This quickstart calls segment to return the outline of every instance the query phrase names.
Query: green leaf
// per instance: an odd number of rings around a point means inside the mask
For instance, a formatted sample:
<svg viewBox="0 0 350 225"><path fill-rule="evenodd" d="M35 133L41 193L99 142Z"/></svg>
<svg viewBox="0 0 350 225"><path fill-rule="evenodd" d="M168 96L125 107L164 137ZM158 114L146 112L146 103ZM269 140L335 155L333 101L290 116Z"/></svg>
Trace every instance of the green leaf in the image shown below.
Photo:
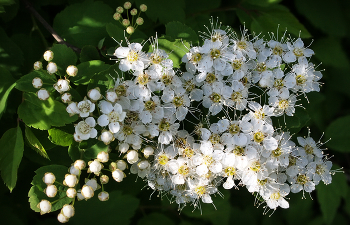
<svg viewBox="0 0 350 225"><path fill-rule="evenodd" d="M45 199L51 202L57 201L52 205L51 212L56 211L62 208L64 204L69 204L73 199L66 197L66 191L69 187L63 186L63 182L65 175L69 173L68 171L68 167L63 166L59 165L51 165L47 166L44 166L35 171L36 175L33 178L31 184L33 185L30 190L28 194L31 209L36 212L40 212L40 210L37 206L41 200ZM54 198L50 198L43 192L47 185L43 181L44 174L50 172L54 174L56 178L56 182L54 184L57 188L59 190Z"/></svg>
<svg viewBox="0 0 350 225"><path fill-rule="evenodd" d="M99 153L103 151L107 152L108 150L108 145L105 145L103 142L99 141L98 142L90 147L90 146L86 148L81 146L80 144L79 148L82 150L84 150L84 157L87 161L88 160L96 158Z"/></svg>
<svg viewBox="0 0 350 225"><path fill-rule="evenodd" d="M179 40L171 41L168 40L163 37L158 39L158 46L159 48L164 50L169 54L169 58L173 61L173 66L177 68L178 68L182 61L181 60L183 56L187 53L190 46L188 42Z"/></svg>
<svg viewBox="0 0 350 225"><path fill-rule="evenodd" d="M46 70L39 70L37 71L35 70L31 72L30 73L23 76L16 82L16 89L26 92L31 92L36 93L39 89L33 87L32 83L33 79L37 77L41 79L43 83L42 89L43 88L44 88L48 90L53 89L53 85L57 82L55 76L48 74Z"/></svg>
<svg viewBox="0 0 350 225"><path fill-rule="evenodd" d="M38 139L31 130L28 126L25 126L25 136L28 142L35 151L45 158L49 159L49 157L45 149Z"/></svg>
<svg viewBox="0 0 350 225"><path fill-rule="evenodd" d="M105 28L106 24L113 21L113 9L107 5L99 1L94 2L92 1L85 1L82 3L73 4L68 6L61 12L56 16L54 20L53 27L67 42L77 47L81 48L86 45L90 45L97 46L101 39L107 36L107 33Z"/></svg>
<svg viewBox="0 0 350 225"><path fill-rule="evenodd" d="M106 30L109 36L113 39L119 42L123 41L125 39L124 36L124 32L123 28L120 27L112 23L108 23L106 26Z"/></svg>
<svg viewBox="0 0 350 225"><path fill-rule="evenodd" d="M89 139L89 140L78 143L74 141L69 147L68 149L68 153L71 159L74 161L78 159L82 159L87 162L91 160L91 159L95 159L99 153L103 151L107 152L109 147L102 142L95 139Z"/></svg>
<svg viewBox="0 0 350 225"><path fill-rule="evenodd" d="M57 145L64 146L70 146L73 142L74 140L73 135L59 129L53 128L49 130L48 129L49 136L49 140L53 143Z"/></svg>
<svg viewBox="0 0 350 225"><path fill-rule="evenodd" d="M325 135L326 139L331 139L331 140L327 142L327 146L333 150L334 150L342 152L350 152L350 147L349 149L350 141L350 133L348 129L350 126L350 116L347 116L339 118L330 124L326 130Z"/></svg>
<svg viewBox="0 0 350 225"><path fill-rule="evenodd" d="M1 176L6 185L9 189L12 193L12 191L16 185L17 177L17 171L23 156L24 145L22 133L21 129L18 125L17 128L12 128L6 131L3 135L0 140L0 164Z"/></svg>
<svg viewBox="0 0 350 225"><path fill-rule="evenodd" d="M160 213L155 212L150 214L142 218L138 221L138 225L165 225L163 224L171 225L175 225L175 224L171 219L164 215Z"/></svg>
<svg viewBox="0 0 350 225"><path fill-rule="evenodd" d="M117 79L122 73L119 69L119 65L117 64L115 64L111 66L106 70L100 72L91 78L89 83L88 86L88 90L98 87L100 88L100 92L103 93L104 93L109 89L114 87L115 83L115 79Z"/></svg>
<svg viewBox="0 0 350 225"><path fill-rule="evenodd" d="M70 79L71 81L78 85L79 84L84 84L84 85L88 84L91 78L96 74L100 72L109 68L111 66L107 64L106 64L102 61L98 60L94 60L92 61L84 62L82 63L77 66L78 70L78 75Z"/></svg>
<svg viewBox="0 0 350 225"><path fill-rule="evenodd" d="M185 11L184 13L185 1L183 0L172 1L154 0L136 0L136 4L138 5L142 4L146 4L148 8L146 12L145 12L148 18L155 22L159 19L160 22L165 24L166 23L173 21L177 21L184 22L185 18Z"/></svg>
<svg viewBox="0 0 350 225"><path fill-rule="evenodd" d="M244 13L251 13L252 18L252 22L250 26L251 27L251 31L257 33L258 35L261 31L264 35L268 35L269 32L277 31L278 25L279 25L278 33L281 38L286 28L289 33L293 34L297 37L299 37L299 33L301 38L308 38L312 36L306 29L290 11L287 7L280 5L274 5L267 8L256 8L246 9Z"/></svg>
<svg viewBox="0 0 350 225"><path fill-rule="evenodd" d="M80 55L80 62L86 62L92 60L96 60L100 59L100 57L99 53L95 47L91 45L87 45L82 48Z"/></svg>
<svg viewBox="0 0 350 225"><path fill-rule="evenodd" d="M73 122L79 119L77 115L70 117L66 110L66 106L62 103L54 100L50 97L48 100L44 101L40 100L35 94L29 93L24 93L24 100L18 108L18 115L23 121L27 125L34 128L43 130L47 130L51 128L51 126L55 126L59 127Z"/></svg>
<svg viewBox="0 0 350 225"><path fill-rule="evenodd" d="M16 84L14 79L9 71L4 68L0 66L0 76L1 80L0 85L0 120L2 116L2 115L5 111L6 110L7 100L11 91L15 86Z"/></svg>
<svg viewBox="0 0 350 225"><path fill-rule="evenodd" d="M77 56L74 51L70 48L63 44L54 44L51 50L54 54L54 57L52 61L55 62L58 68L62 74L60 75L64 75L66 72L67 67L71 65L75 65L77 61Z"/></svg>
<svg viewBox="0 0 350 225"><path fill-rule="evenodd" d="M187 42L192 42L193 44L197 44L199 41L198 36L195 31L191 28L179 22L171 22L167 24L166 25L166 35L171 37L174 39L181 39L189 41Z"/></svg>
<svg viewBox="0 0 350 225"><path fill-rule="evenodd" d="M245 2L251 4L251 5L255 5L265 7L272 5L270 4L275 4L280 2L283 0L245 0Z"/></svg>
<svg viewBox="0 0 350 225"><path fill-rule="evenodd" d="M99 191L95 191L95 196L87 201L79 201L75 203L75 208L76 212L74 217L70 218L69 223L78 225L85 224L101 224L101 220L105 224L114 224L117 222L118 225L128 225L132 217L137 209L139 204L139 200L135 197L130 195L123 195L121 191L113 191L109 193L109 200L105 202L101 202L97 197Z"/></svg>

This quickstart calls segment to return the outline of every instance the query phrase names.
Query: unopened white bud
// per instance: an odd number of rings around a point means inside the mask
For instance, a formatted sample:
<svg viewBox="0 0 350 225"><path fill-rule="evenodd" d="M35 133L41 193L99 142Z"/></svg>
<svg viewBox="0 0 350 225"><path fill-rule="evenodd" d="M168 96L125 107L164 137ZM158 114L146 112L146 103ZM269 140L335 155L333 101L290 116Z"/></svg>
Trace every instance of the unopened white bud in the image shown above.
<svg viewBox="0 0 350 225"><path fill-rule="evenodd" d="M47 200L41 200L41 201L38 205L37 207L40 208L40 214L42 215L46 213L49 213L51 211L52 207L51 203Z"/></svg>
<svg viewBox="0 0 350 225"><path fill-rule="evenodd" d="M137 162L139 159L137 151L133 150L132 150L128 152L127 155L127 159L128 163L132 164Z"/></svg>
<svg viewBox="0 0 350 225"><path fill-rule="evenodd" d="M115 162L111 162L109 166L109 168L112 172L113 171L118 168L117 165L117 163Z"/></svg>
<svg viewBox="0 0 350 225"><path fill-rule="evenodd" d="M141 170L148 169L146 168L150 167L150 163L146 160L144 160L142 161L137 164L139 169Z"/></svg>
<svg viewBox="0 0 350 225"><path fill-rule="evenodd" d="M147 11L147 6L145 4L141 4L140 7L140 11L143 12Z"/></svg>
<svg viewBox="0 0 350 225"><path fill-rule="evenodd" d="M94 178L93 178L89 180L87 178L85 181L86 183L85 184L89 186L94 190L92 191L95 191L100 188L100 185L98 185L97 180Z"/></svg>
<svg viewBox="0 0 350 225"><path fill-rule="evenodd" d="M122 153L124 153L128 151L129 149L129 145L127 143L123 143L119 145L119 151Z"/></svg>
<svg viewBox="0 0 350 225"><path fill-rule="evenodd" d="M105 144L107 145L111 143L109 142L112 142L115 138L111 132L109 131L104 130L104 131L101 132L100 140Z"/></svg>
<svg viewBox="0 0 350 225"><path fill-rule="evenodd" d="M93 197L94 196L94 192L92 188L93 187L87 186L89 185L84 185L81 190L81 194L83 195L85 199L89 199Z"/></svg>
<svg viewBox="0 0 350 225"><path fill-rule="evenodd" d="M51 184L53 184L55 182L55 178L56 179L54 174L50 172L46 172L48 173L45 173L43 178L43 182L48 185Z"/></svg>
<svg viewBox="0 0 350 225"><path fill-rule="evenodd" d="M117 169L112 172L112 176L115 181L120 182L122 181L125 175L121 170Z"/></svg>
<svg viewBox="0 0 350 225"><path fill-rule="evenodd" d="M130 2L125 2L124 5L125 10L126 9L130 9L132 5Z"/></svg>
<svg viewBox="0 0 350 225"><path fill-rule="evenodd" d="M116 12L121 13L123 13L124 10L123 7L120 6L116 8Z"/></svg>
<svg viewBox="0 0 350 225"><path fill-rule="evenodd" d="M149 146L145 148L144 148L143 152L145 157L147 158L151 155L153 155L154 151L155 150L151 147Z"/></svg>
<svg viewBox="0 0 350 225"><path fill-rule="evenodd" d="M102 193L101 191L98 195L99 200L102 201L107 201L109 198L109 193L104 191Z"/></svg>
<svg viewBox="0 0 350 225"><path fill-rule="evenodd" d="M133 26L128 26L126 30L126 31L128 34L132 34L136 31L135 30Z"/></svg>
<svg viewBox="0 0 350 225"><path fill-rule="evenodd" d="M85 197L81 194L81 190L82 189L78 190L77 194L77 198L79 201L85 199Z"/></svg>
<svg viewBox="0 0 350 225"><path fill-rule="evenodd" d="M125 19L122 21L122 25L126 27L130 25L130 21L128 19Z"/></svg>
<svg viewBox="0 0 350 225"><path fill-rule="evenodd" d="M100 178L101 185L102 184L107 184L109 181L109 177L106 175L102 175Z"/></svg>
<svg viewBox="0 0 350 225"><path fill-rule="evenodd" d="M73 187L78 183L78 179L77 179L76 175L72 174L67 174L65 175L65 179L63 183L63 184L69 187Z"/></svg>
<svg viewBox="0 0 350 225"><path fill-rule="evenodd" d="M123 171L124 170L127 168L127 163L123 160L118 160L117 163L117 168Z"/></svg>
<svg viewBox="0 0 350 225"><path fill-rule="evenodd" d="M49 62L46 68L47 68L47 72L50 74L53 74L57 72L57 67L56 63L52 62Z"/></svg>
<svg viewBox="0 0 350 225"><path fill-rule="evenodd" d="M62 209L61 212L62 214L68 218L72 218L70 217L74 216L75 212L75 210L73 206L68 204L65 204Z"/></svg>
<svg viewBox="0 0 350 225"><path fill-rule="evenodd" d="M56 196L57 192L57 187L55 185L49 184L51 185L48 185L46 189L45 188L44 192L47 196L52 198Z"/></svg>
<svg viewBox="0 0 350 225"><path fill-rule="evenodd" d="M62 102L67 103L71 102L72 98L72 95L69 93L64 93L61 97Z"/></svg>
<svg viewBox="0 0 350 225"><path fill-rule="evenodd" d="M78 71L78 68L76 66L72 65L71 65L67 67L66 72L68 75L73 77L77 75Z"/></svg>
<svg viewBox="0 0 350 225"><path fill-rule="evenodd" d="M138 17L136 20L136 24L139 25L143 25L144 21L142 17Z"/></svg>
<svg viewBox="0 0 350 225"><path fill-rule="evenodd" d="M102 97L101 92L100 94L100 90L97 86L97 88L92 89L88 92L87 96L88 94L88 96L93 102L96 101L100 100Z"/></svg>
<svg viewBox="0 0 350 225"><path fill-rule="evenodd" d="M50 61L53 59L54 55L54 54L51 50L47 50L47 52L46 50L43 56L45 60L49 62Z"/></svg>
<svg viewBox="0 0 350 225"><path fill-rule="evenodd" d="M40 100L44 100L44 101L48 99L50 95L48 91L45 89L44 88L40 89L37 93L37 95Z"/></svg>
<svg viewBox="0 0 350 225"><path fill-rule="evenodd" d="M76 168L72 165L69 169L69 173L72 174L76 175L76 176L80 175L81 171L80 170Z"/></svg>
<svg viewBox="0 0 350 225"><path fill-rule="evenodd" d="M75 197L77 194L77 192L75 188L68 188L66 192L67 197L71 198L75 198Z"/></svg>
<svg viewBox="0 0 350 225"><path fill-rule="evenodd" d="M100 172L102 168L102 164L97 160L95 159L94 161L90 161L89 163L89 167L88 172L93 173L97 175L99 175Z"/></svg>
<svg viewBox="0 0 350 225"><path fill-rule="evenodd" d="M69 221L69 218L68 218L64 215L61 213L59 213L57 217L57 220L61 223L65 223Z"/></svg>
<svg viewBox="0 0 350 225"><path fill-rule="evenodd" d="M108 162L109 158L109 154L106 152L103 151L101 152L97 155L97 160L98 160L102 163Z"/></svg>
<svg viewBox="0 0 350 225"><path fill-rule="evenodd" d="M75 102L70 103L67 107L66 110L69 114L71 116L76 115L74 114L79 114L80 112L79 108L77 107L77 103Z"/></svg>
<svg viewBox="0 0 350 225"><path fill-rule="evenodd" d="M137 9L135 8L131 10L130 13L132 16L138 15L137 14Z"/></svg>
<svg viewBox="0 0 350 225"><path fill-rule="evenodd" d="M117 12L113 14L113 19L117 21L120 20L121 16L121 14Z"/></svg>
<svg viewBox="0 0 350 225"><path fill-rule="evenodd" d="M113 103L114 102L118 99L118 97L115 91L107 91L106 95L106 99L109 101Z"/></svg>
<svg viewBox="0 0 350 225"><path fill-rule="evenodd" d="M60 93L62 93L68 91L70 88L69 84L69 80L60 79L52 86Z"/></svg>
<svg viewBox="0 0 350 225"><path fill-rule="evenodd" d="M74 163L74 167L79 170L81 170L85 168L86 166L86 164L84 160L78 159L80 160L76 160Z"/></svg>
<svg viewBox="0 0 350 225"><path fill-rule="evenodd" d="M38 61L34 63L34 70L38 70L42 69L43 65L42 67L42 62Z"/></svg>

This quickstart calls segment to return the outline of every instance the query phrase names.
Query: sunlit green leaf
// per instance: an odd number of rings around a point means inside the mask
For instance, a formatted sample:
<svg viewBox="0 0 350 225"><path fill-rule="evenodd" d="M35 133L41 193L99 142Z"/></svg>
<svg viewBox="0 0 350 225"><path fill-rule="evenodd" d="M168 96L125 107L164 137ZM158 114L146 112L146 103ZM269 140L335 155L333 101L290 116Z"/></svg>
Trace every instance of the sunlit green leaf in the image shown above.
<svg viewBox="0 0 350 225"><path fill-rule="evenodd" d="M40 89L35 88L32 84L33 79L37 77L41 79L43 83L42 89L43 88L50 90L48 89L53 89L53 83L54 85L57 81L56 78L52 75L48 74L46 70L39 70L37 71L35 70L31 72L30 73L23 76L16 82L16 89L26 92L31 92L35 93Z"/></svg>
<svg viewBox="0 0 350 225"><path fill-rule="evenodd" d="M194 44L198 43L198 36L194 30L193 30L189 27L179 22L171 22L166 24L166 35L171 37L174 39L180 39L185 40Z"/></svg>
<svg viewBox="0 0 350 225"><path fill-rule="evenodd" d="M190 46L188 42L184 41L176 40L173 42L168 40L164 38L159 38L158 40L158 44L159 48L164 50L168 53L170 53L169 56L169 57L173 62L174 67L179 67L182 61L181 62L182 57L188 52L189 45Z"/></svg>
<svg viewBox="0 0 350 225"><path fill-rule="evenodd" d="M71 65L75 65L77 61L77 56L74 51L70 48L63 44L54 44L51 50L54 54L54 57L52 61L55 62L58 68L62 74L60 75L65 75L67 67Z"/></svg>
<svg viewBox="0 0 350 225"><path fill-rule="evenodd" d="M69 146L72 144L74 140L73 135L61 130L56 128L51 128L53 129L48 130L49 136L49 140L53 143L57 145L64 146Z"/></svg>
<svg viewBox="0 0 350 225"><path fill-rule="evenodd" d="M27 140L33 149L39 153L39 154L45 158L49 159L49 157L45 149L38 139L34 134L29 127L25 126L25 136Z"/></svg>
<svg viewBox="0 0 350 225"><path fill-rule="evenodd" d="M106 64L102 61L98 60L94 60L92 61L84 62L80 64L77 66L78 70L78 74L75 77L71 78L71 82L73 82L76 84L88 84L89 81L93 76L101 71L108 69L111 66L107 64Z"/></svg>
<svg viewBox="0 0 350 225"><path fill-rule="evenodd" d="M14 79L9 71L4 68L0 66L0 80L1 78L0 87L0 120L1 118L3 113L5 112L8 98L11 91L15 86L16 84Z"/></svg>

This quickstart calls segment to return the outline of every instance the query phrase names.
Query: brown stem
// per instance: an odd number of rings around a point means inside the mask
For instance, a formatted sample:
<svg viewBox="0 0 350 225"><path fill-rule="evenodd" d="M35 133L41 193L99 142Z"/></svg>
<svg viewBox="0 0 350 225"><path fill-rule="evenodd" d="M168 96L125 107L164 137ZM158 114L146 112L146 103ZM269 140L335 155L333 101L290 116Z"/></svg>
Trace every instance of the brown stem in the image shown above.
<svg viewBox="0 0 350 225"><path fill-rule="evenodd" d="M63 40L56 32L41 16L32 6L31 3L26 0L23 0L24 3L26 7L32 14L46 29L55 39L59 44L64 44L74 50L75 52L80 53L81 51L81 49L72 45L69 43Z"/></svg>

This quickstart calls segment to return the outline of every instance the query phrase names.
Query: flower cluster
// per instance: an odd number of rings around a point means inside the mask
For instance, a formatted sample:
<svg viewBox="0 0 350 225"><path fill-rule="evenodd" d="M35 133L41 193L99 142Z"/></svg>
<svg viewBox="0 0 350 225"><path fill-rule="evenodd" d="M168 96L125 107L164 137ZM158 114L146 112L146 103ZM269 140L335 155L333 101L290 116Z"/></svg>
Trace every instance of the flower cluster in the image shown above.
<svg viewBox="0 0 350 225"><path fill-rule="evenodd" d="M127 42L127 46L119 46L114 52L120 70L124 73L132 75L132 79L124 79L124 76L118 77L113 88L102 94L98 87L90 90L81 102L63 101L68 104L67 111L70 115L78 115L81 119L75 126L74 140L78 142L97 138L106 145L116 144L116 148L126 160L111 161L107 152L101 152L89 165L87 172L100 177L100 185L106 184L110 178L101 172L106 164L114 180L121 182L126 175L123 171L130 165L130 172L144 179L153 190L163 192L172 196L181 207L188 203L198 206L200 200L204 203L213 203L211 196L217 192L220 185L227 189L239 186L245 186L249 192L260 195L269 208L274 210L278 207L288 208L289 205L285 198L290 192L312 192L321 180L326 184L331 183L331 163L320 148L322 144L309 137L297 137L298 145L292 141L292 135L273 124L273 117L293 116L299 96L314 91L319 91L321 74L308 59L315 53L305 46L301 39L291 40L266 40L248 35L245 31L240 38L233 31L214 28L207 34L203 34L203 45L191 47L182 59L185 71L176 70L168 53L158 47L157 38L151 41L151 51L144 53L142 44ZM81 170L85 167L84 160L79 160L74 163L63 184L74 189L68 194L76 193L78 200L91 198L100 186L96 178L86 180L81 189L75 190ZM49 205L44 199L40 205L42 213L50 212ZM72 214L62 211L58 219L62 222ZM108 200L108 193L103 191L98 195L101 201ZM57 190L49 185L45 192L49 196ZM263 97L267 99L267 103L260 102ZM53 180L49 176L45 180Z"/></svg>

